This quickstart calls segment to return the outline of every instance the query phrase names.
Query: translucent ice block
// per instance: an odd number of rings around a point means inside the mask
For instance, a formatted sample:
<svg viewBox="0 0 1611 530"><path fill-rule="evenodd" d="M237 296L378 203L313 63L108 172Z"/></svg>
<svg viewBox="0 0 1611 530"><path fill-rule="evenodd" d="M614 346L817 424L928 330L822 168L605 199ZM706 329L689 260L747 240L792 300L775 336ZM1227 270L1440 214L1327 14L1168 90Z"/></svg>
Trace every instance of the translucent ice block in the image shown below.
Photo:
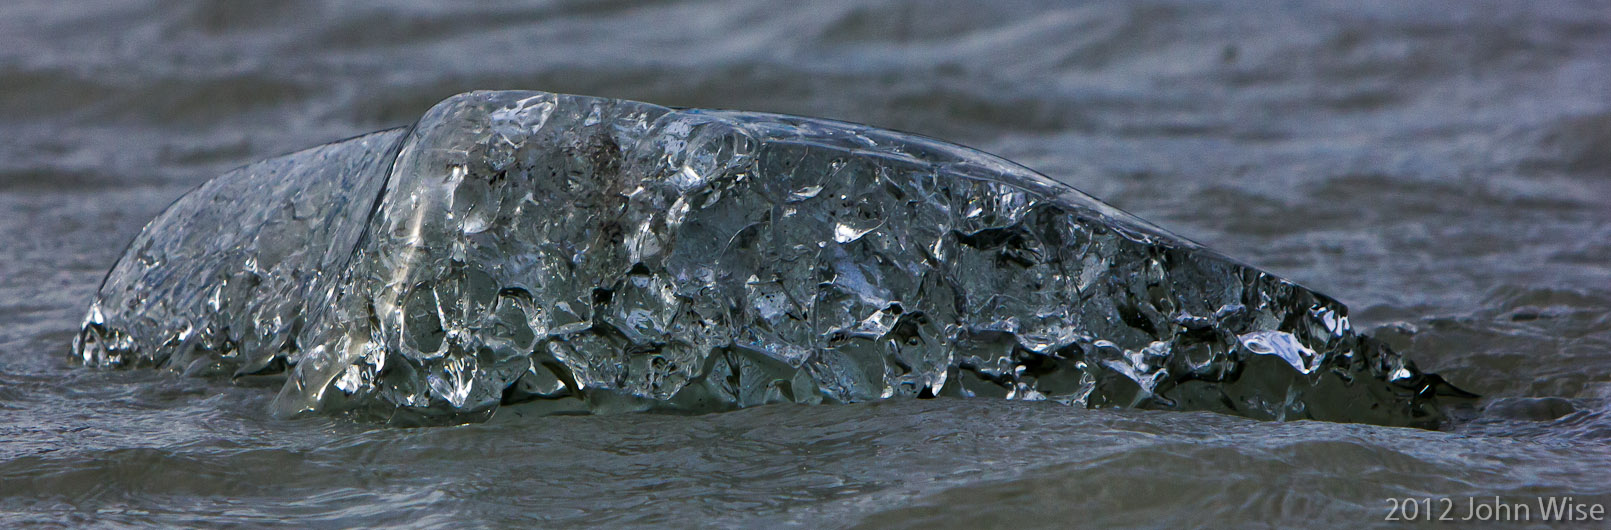
<svg viewBox="0 0 1611 530"><path fill-rule="evenodd" d="M541 412L648 410L714 411L768 403L850 402L897 397L972 396L1054 401L1081 406L1218 411L1264 419L1312 419L1435 427L1444 419L1437 394L1459 392L1350 326L1344 305L1199 246L1045 176L986 153L918 136L841 122L761 113L669 108L636 102L534 92L474 92L439 103L408 130L385 131L253 164L224 175L182 198L144 229L108 276L75 343L75 357L87 364L161 366L190 373L250 377L284 374L276 412L346 411L409 423L472 422L514 402Z"/></svg>

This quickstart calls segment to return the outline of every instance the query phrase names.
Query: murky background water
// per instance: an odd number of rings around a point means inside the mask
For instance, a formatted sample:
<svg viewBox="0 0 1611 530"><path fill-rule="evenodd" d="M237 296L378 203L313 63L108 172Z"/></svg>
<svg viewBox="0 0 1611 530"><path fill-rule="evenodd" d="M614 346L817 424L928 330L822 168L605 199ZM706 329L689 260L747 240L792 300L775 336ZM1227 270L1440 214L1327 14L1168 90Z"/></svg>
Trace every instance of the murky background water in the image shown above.
<svg viewBox="0 0 1611 530"><path fill-rule="evenodd" d="M0 7L0 524L403 526L731 526L1002 527L1260 525L1347 527L1387 524L1388 498L1456 498L1501 496L1506 503L1563 495L1611 506L1611 8L1596 2L1102 2L1069 7L1052 2L540 2L518 7L354 2L71 2L12 0ZM274 391L145 371L105 372L67 366L68 343L101 277L139 227L188 188L242 163L410 121L446 95L477 88L531 89L832 117L936 136L997 153L1047 173L1195 240L1339 298L1354 308L1354 320L1457 384L1488 396L1478 420L1449 433L1310 422L1266 423L1210 414L1080 410L1048 404L946 399L816 407L776 406L703 416L522 417L517 406L484 425L403 430L325 418L273 421L264 410Z"/></svg>

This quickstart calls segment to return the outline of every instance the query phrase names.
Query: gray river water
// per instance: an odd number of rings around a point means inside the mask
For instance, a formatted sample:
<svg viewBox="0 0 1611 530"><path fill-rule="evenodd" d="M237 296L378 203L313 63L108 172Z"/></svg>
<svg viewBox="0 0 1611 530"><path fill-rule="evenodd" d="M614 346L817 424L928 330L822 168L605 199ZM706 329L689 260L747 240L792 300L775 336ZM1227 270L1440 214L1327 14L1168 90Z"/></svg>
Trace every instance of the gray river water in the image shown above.
<svg viewBox="0 0 1611 530"><path fill-rule="evenodd" d="M1596 2L1092 2L532 2L518 7L396 2L76 2L17 0L0 5L0 526L34 526L810 527L931 528L1402 526L1405 499L1460 520L1472 502L1531 505L1525 525L1544 526L1541 498L1611 506L1611 8ZM529 417L513 406L483 425L400 429L336 418L271 419L265 406L276 390L145 370L103 371L69 365L70 341L99 282L140 226L189 188L243 163L407 122L444 97L472 89L535 89L693 106L817 115L935 136L998 154L1071 184L1183 236L1347 302L1353 322L1459 386L1484 395L1477 418L1443 432L1316 422L1261 422L1215 414L1079 409L1053 404L940 398L815 407L776 405L719 414Z"/></svg>

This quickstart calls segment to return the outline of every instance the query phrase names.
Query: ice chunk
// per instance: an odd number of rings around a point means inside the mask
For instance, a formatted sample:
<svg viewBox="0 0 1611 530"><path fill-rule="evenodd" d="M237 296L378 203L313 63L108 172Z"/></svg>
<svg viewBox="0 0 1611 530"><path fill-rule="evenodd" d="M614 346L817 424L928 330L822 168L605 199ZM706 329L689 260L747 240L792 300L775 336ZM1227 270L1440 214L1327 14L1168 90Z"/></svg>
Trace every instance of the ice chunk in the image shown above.
<svg viewBox="0 0 1611 530"><path fill-rule="evenodd" d="M1205 249L1019 165L959 145L842 122L760 113L666 108L645 103L533 92L474 92L436 105L408 131L385 131L233 170L186 196L146 227L103 284L74 347L77 360L100 366L152 365L196 374L284 375L277 412L352 411L407 422L471 422L515 401L546 411L673 409L711 411L775 402L845 402L901 396L993 396L1103 406L1219 411L1270 420L1305 418L1435 427L1443 418L1435 393L1447 385L1350 327L1339 302Z"/></svg>

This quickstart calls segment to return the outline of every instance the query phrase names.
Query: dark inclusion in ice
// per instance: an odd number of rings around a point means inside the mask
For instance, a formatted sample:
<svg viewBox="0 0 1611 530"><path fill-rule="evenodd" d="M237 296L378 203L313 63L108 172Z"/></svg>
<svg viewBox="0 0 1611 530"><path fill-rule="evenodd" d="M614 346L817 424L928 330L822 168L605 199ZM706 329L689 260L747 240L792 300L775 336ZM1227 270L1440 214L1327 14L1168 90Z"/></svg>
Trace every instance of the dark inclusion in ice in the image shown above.
<svg viewBox="0 0 1611 530"><path fill-rule="evenodd" d="M779 402L851 402L903 396L983 396L1107 407L1218 411L1265 419L1313 419L1434 427L1444 419L1436 397L1446 384L1370 338L1355 333L1338 301L1219 255L1012 162L956 145L849 123L760 113L670 108L636 102L533 92L473 92L435 106L411 128L380 132L241 167L187 194L145 228L106 278L74 346L77 360L95 366L163 366L189 374L284 377L275 412L348 411L411 423L483 420L502 404L522 402L540 412L664 409L710 411Z"/></svg>

